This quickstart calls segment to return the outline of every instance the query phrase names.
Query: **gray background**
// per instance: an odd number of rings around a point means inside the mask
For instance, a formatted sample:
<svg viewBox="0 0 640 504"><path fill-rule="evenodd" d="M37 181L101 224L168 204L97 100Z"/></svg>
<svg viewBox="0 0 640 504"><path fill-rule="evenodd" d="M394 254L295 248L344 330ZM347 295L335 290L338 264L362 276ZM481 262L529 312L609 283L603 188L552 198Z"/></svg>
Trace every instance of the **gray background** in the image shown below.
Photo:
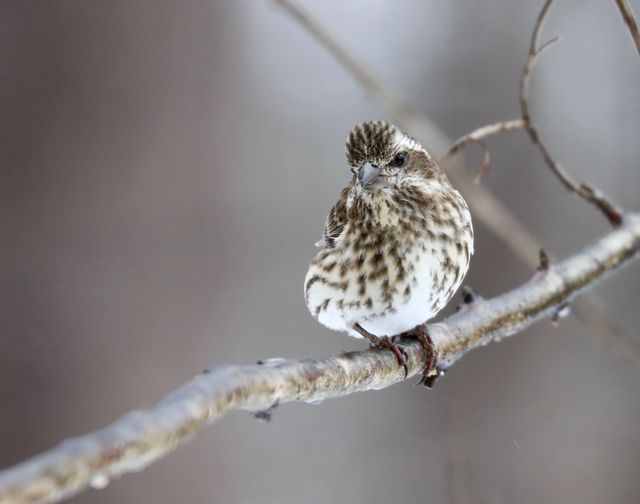
<svg viewBox="0 0 640 504"><path fill-rule="evenodd" d="M207 366L222 363L249 363L266 356L309 357L362 347L362 343L324 329L306 313L301 285L326 213L348 177L343 152L345 136L356 122L387 117L328 53L272 1L115 1L105 2L5 0L0 3L0 228L0 468L49 448L63 438L97 429L134 407L148 406ZM234 412L186 446L143 472L73 498L76 503L275 502L636 503L640 494L640 369L619 358L602 337L571 317L555 328L545 321L521 335L470 354L429 393L408 383L315 406L287 404L268 425ZM517 87L539 1L333 1L303 3L390 88L430 117L453 138L487 122L518 116ZM627 207L639 209L640 60L613 2L566 0L553 7L544 38L560 33L563 40L542 57L533 80L531 109L552 151L578 178L593 181ZM562 189L521 132L492 139L493 166L485 184L558 256L570 254L608 229L598 213ZM476 253L466 282L488 297L515 286L531 275L477 220ZM639 266L634 265L597 289L614 317L637 344ZM477 164L481 156L472 147L468 160Z"/></svg>

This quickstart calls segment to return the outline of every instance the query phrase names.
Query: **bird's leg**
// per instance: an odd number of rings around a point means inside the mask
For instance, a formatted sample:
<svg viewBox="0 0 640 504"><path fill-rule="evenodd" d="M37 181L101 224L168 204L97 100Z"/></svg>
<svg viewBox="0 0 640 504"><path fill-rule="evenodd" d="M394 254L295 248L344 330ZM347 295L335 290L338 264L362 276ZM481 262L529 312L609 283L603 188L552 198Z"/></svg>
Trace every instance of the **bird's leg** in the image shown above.
<svg viewBox="0 0 640 504"><path fill-rule="evenodd" d="M408 369L406 355L406 351L399 345L387 336L379 337L372 334L367 331L359 324L355 324L354 328L361 336L367 340L372 347L379 348L385 348L391 350L396 357L399 365L403 366L404 370L404 376L406 380L408 373Z"/></svg>
<svg viewBox="0 0 640 504"><path fill-rule="evenodd" d="M437 358L429 332L427 324L420 324L413 329L402 334L402 336L413 337L419 340L424 349L427 351L427 362L423 370L421 380L417 383L424 385L429 388L432 388L440 373L433 375L433 370L435 369Z"/></svg>

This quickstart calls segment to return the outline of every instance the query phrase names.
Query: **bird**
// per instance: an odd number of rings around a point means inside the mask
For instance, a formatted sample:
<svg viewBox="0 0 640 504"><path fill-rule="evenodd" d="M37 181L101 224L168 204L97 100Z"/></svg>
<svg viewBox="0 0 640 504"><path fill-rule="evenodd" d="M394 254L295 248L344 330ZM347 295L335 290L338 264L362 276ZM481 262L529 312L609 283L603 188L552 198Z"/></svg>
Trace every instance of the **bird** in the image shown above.
<svg viewBox="0 0 640 504"><path fill-rule="evenodd" d="M345 142L347 164L352 176L326 217L321 240L316 244L320 249L311 262L304 281L304 298L311 315L328 328L367 340L371 346L392 350L407 375L406 351L397 343L399 336L417 338L429 353L420 383L431 387L434 381L436 357L426 322L432 319L448 304L466 275L474 249L474 234L469 208L461 194L452 186L443 170L420 143L391 123L384 121L368 121L354 126Z"/></svg>

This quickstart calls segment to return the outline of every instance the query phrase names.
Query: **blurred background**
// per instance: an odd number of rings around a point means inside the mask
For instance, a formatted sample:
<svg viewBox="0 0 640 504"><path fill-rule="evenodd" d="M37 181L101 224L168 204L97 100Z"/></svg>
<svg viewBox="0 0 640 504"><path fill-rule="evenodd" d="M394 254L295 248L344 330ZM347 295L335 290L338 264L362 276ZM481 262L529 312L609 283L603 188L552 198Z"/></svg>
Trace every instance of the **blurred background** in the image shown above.
<svg viewBox="0 0 640 504"><path fill-rule="evenodd" d="M348 177L343 151L347 133L358 121L389 118L313 37L273 1L120 1L103 2L3 0L0 4L0 258L0 467L7 467L51 447L64 438L100 428L131 409L150 405L209 365L252 362L265 357L317 357L363 347L363 343L324 329L306 312L301 285L327 212ZM314 405L281 406L267 425L244 413L232 413L184 447L139 474L120 479L101 491L90 490L71 500L76 503L423 502L440 503L638 502L640 491L640 367L619 356L605 338L573 317L554 327L546 320L520 335L468 354L431 392L406 384ZM542 2L503 0L310 2L301 3L387 86L455 138L483 124L519 116L517 89L532 27ZM542 38L563 37L538 62L531 89L531 110L549 147L578 180L591 180L627 208L639 210L640 60L614 2L564 0L553 7ZM571 254L609 229L597 211L562 189L522 132L491 138L493 166L484 183L558 257ZM486 297L511 289L532 274L476 220L476 252L466 282ZM640 316L637 306L640 269L636 263L598 288L611 316L638 345ZM482 156L471 146L469 178ZM630 1L640 14L640 0Z"/></svg>

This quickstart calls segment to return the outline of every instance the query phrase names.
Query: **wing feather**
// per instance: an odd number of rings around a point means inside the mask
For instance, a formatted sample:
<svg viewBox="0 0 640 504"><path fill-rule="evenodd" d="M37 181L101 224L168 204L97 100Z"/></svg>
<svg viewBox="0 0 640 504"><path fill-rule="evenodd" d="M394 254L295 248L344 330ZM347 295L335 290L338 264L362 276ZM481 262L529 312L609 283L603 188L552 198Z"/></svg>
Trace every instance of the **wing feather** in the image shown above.
<svg viewBox="0 0 640 504"><path fill-rule="evenodd" d="M331 209L325 221L325 224L321 241L315 245L327 247L328 248L335 248L338 240L343 231L347 221L347 210L346 205L350 187L345 187L341 192L338 201Z"/></svg>

